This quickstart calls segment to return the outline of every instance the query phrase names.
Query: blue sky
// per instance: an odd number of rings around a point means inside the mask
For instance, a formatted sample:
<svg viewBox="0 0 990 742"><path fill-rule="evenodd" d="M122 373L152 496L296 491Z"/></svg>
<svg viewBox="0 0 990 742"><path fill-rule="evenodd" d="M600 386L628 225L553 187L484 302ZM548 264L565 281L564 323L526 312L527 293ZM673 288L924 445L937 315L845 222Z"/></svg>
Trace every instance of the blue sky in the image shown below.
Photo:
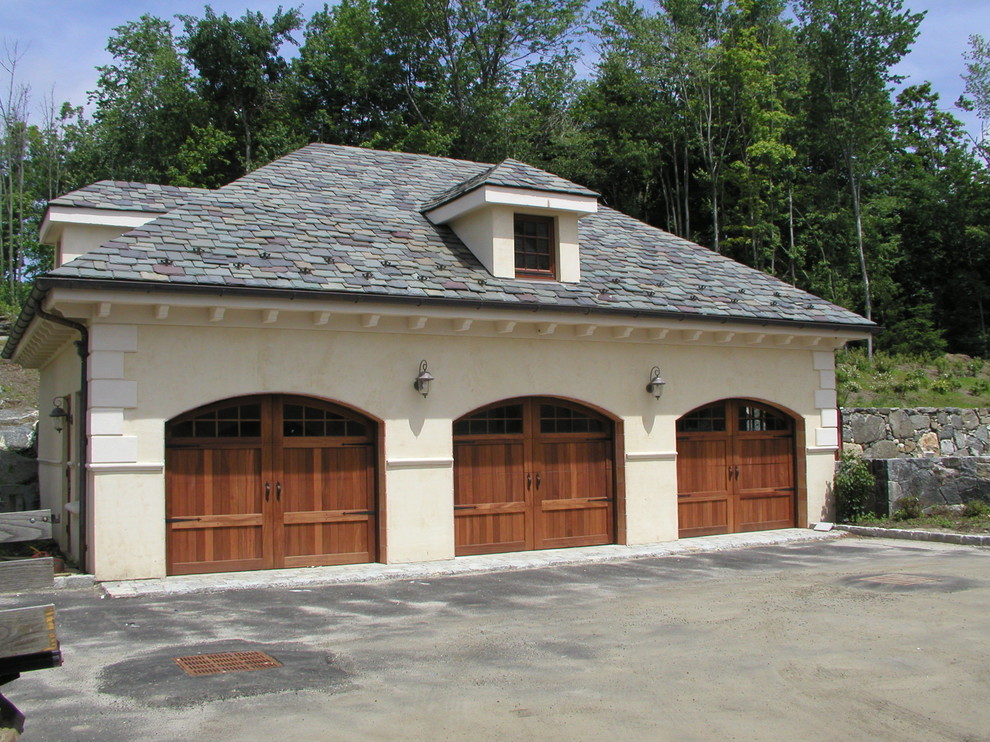
<svg viewBox="0 0 990 742"><path fill-rule="evenodd" d="M179 13L202 15L204 0L0 0L0 42L9 49L16 43L22 56L18 64L18 80L29 85L36 104L53 91L56 102L68 100L78 105L86 102L86 93L94 88L97 76L94 68L111 60L104 47L113 28L147 13L170 19ZM962 54L968 47L968 36L975 33L990 35L990 3L986 0L907 0L905 5L913 10L929 10L913 51L896 69L911 83L929 80L941 95L944 107L950 107L963 91L964 84L960 76L965 70ZM291 7L296 3L288 2L212 0L214 11L240 16L248 8L270 15L281 5ZM322 2L301 3L303 15L307 17L324 6ZM979 130L975 117L956 112L975 134Z"/></svg>

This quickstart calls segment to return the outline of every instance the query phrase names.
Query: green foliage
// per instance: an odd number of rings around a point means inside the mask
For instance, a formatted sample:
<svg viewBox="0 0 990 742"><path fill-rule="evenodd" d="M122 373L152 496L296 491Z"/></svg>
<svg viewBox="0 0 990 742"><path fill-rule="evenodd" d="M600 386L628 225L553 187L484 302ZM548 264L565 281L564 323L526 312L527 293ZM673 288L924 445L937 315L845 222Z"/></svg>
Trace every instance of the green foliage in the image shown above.
<svg viewBox="0 0 990 742"><path fill-rule="evenodd" d="M939 356L934 358L927 354L892 354L877 352L871 362L863 349L853 348L836 352L836 381L840 406L920 407L930 406L980 407L990 405L990 366L981 360L963 356Z"/></svg>
<svg viewBox="0 0 990 742"><path fill-rule="evenodd" d="M233 19L225 13L219 16L207 4L203 18L181 15L185 33L180 40L190 61L198 72L194 85L200 96L211 108L211 118L219 128L236 138L239 144L239 169L233 176L249 172L255 167L256 160L266 162L289 151L288 142L281 141L274 147L263 147L263 125L274 123L281 115L283 107L278 104L289 65L279 52L283 43L294 41L291 34L302 25L302 16L298 9L283 11L281 6L269 21L260 13L248 11L241 18Z"/></svg>
<svg viewBox="0 0 990 742"><path fill-rule="evenodd" d="M894 520L903 521L919 518L923 515L923 512L920 499L915 496L906 496L899 499L896 503L897 507L891 516Z"/></svg>
<svg viewBox="0 0 990 742"><path fill-rule="evenodd" d="M986 518L990 517L990 504L979 500L970 500L964 504L962 511L962 516L969 518Z"/></svg>
<svg viewBox="0 0 990 742"><path fill-rule="evenodd" d="M876 482L865 461L852 453L844 453L833 482L833 491L836 499L837 517L840 523L854 523L868 515L874 501Z"/></svg>

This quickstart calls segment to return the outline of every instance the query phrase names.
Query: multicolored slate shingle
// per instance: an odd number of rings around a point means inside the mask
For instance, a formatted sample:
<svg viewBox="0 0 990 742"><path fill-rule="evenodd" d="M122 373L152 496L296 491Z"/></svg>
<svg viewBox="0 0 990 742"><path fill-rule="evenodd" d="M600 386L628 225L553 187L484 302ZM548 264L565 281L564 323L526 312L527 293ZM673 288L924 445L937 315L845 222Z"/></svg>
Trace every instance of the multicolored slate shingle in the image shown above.
<svg viewBox="0 0 990 742"><path fill-rule="evenodd" d="M606 207L580 220L581 283L493 278L449 228L432 224L422 212L483 183L595 196L590 190L511 159L498 166L427 156L314 143L212 192L128 184L115 196L106 181L54 201L79 205L136 203L165 205L167 193L184 202L141 227L48 273L50 279L152 282L164 292L171 286L246 288L341 294L441 302L453 300L512 308L535 307L687 317L844 325L866 330L874 325L857 315L760 272Z"/></svg>
<svg viewBox="0 0 990 742"><path fill-rule="evenodd" d="M165 213L174 209L195 196L210 192L206 189L158 185L134 182L103 180L68 193L51 201L50 205L129 211L139 211L155 213Z"/></svg>

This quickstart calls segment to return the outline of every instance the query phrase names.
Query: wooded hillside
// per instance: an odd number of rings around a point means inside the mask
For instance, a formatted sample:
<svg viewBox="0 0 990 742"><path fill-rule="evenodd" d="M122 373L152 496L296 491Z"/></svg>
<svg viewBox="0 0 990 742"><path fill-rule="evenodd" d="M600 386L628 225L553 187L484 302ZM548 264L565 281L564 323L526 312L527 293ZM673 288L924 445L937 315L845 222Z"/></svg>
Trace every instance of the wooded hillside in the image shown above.
<svg viewBox="0 0 990 742"><path fill-rule="evenodd" d="M990 146L972 140L927 83L896 92L892 67L910 50L923 15L907 11L900 0L662 0L647 8L629 0L608 0L590 12L583 0L345 0L305 18L297 9L232 18L205 8L202 16L142 17L116 29L106 44L114 63L102 68L85 112L79 100L57 106L18 84L16 49L8 53L0 99L0 249L3 302L17 303L29 278L49 266L49 253L34 241L44 202L62 192L104 178L215 188L310 141L402 150L492 162L513 156L598 190L607 204L872 317L888 328L877 343L888 351L990 354L986 317L990 295ZM975 35L967 58L958 60L970 97L962 102L990 122L990 43Z"/></svg>

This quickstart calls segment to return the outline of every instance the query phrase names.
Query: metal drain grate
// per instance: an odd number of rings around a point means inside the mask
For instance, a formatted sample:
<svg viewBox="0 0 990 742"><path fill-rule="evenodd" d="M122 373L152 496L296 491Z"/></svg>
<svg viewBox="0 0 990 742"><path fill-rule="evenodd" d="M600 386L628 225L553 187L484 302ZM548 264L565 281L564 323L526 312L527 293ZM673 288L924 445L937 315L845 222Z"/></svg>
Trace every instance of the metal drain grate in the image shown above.
<svg viewBox="0 0 990 742"><path fill-rule="evenodd" d="M283 664L261 651L245 651L241 652L228 652L172 658L188 676L197 676L234 672L250 671L279 667Z"/></svg>
<svg viewBox="0 0 990 742"><path fill-rule="evenodd" d="M923 576L902 574L887 574L860 578L860 582L869 582L873 583L903 586L909 586L936 583L940 581L936 578Z"/></svg>

